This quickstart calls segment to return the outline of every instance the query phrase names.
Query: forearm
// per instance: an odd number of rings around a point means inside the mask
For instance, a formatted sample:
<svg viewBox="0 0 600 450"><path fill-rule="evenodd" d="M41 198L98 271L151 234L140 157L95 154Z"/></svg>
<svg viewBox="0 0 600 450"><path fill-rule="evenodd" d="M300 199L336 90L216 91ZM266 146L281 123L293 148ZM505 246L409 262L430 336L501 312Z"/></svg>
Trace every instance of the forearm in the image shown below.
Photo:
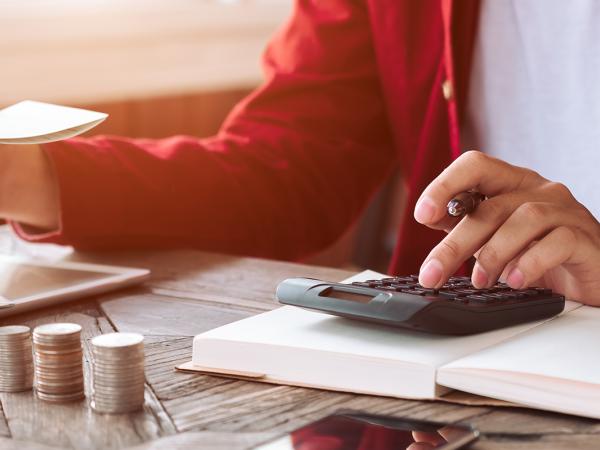
<svg viewBox="0 0 600 450"><path fill-rule="evenodd" d="M0 150L0 217L44 230L52 230L58 228L59 222L59 210L58 189L56 180L50 160L38 145L1 145Z"/></svg>

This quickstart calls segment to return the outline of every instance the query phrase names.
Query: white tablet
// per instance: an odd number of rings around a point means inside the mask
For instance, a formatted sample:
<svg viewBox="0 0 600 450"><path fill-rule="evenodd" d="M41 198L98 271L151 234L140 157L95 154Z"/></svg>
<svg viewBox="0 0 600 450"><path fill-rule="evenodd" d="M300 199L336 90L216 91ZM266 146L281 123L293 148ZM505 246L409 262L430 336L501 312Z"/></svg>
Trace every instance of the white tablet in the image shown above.
<svg viewBox="0 0 600 450"><path fill-rule="evenodd" d="M0 317L14 314L90 295L104 292L139 283L150 276L149 270L123 267L71 262L41 262L13 256L0 255Z"/></svg>

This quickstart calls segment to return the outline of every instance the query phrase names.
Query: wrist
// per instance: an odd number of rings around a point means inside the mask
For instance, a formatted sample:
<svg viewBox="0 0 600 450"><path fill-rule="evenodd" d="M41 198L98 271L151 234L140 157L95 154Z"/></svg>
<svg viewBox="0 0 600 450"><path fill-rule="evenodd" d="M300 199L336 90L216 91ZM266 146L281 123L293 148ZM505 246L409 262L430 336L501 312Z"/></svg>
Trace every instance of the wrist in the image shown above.
<svg viewBox="0 0 600 450"><path fill-rule="evenodd" d="M49 158L39 145L0 145L0 215L4 218L47 230L58 228L59 207L57 182Z"/></svg>

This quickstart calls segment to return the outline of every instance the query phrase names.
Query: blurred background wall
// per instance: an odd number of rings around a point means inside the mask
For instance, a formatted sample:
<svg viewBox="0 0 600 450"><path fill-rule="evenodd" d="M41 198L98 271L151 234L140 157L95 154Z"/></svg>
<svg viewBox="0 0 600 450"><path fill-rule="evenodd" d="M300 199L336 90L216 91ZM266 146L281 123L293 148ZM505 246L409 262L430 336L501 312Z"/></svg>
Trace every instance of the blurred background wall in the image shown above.
<svg viewBox="0 0 600 450"><path fill-rule="evenodd" d="M260 56L269 38L291 13L293 0L0 0L0 52L2 63L0 70L0 108L25 99L31 99L87 108L109 113L111 118L92 132L139 137L161 137L177 134L208 136L215 132L232 106L261 82ZM402 188L393 182L379 194L361 221L353 227L331 248L307 261L332 266L385 268L395 233L395 218L402 203Z"/></svg>

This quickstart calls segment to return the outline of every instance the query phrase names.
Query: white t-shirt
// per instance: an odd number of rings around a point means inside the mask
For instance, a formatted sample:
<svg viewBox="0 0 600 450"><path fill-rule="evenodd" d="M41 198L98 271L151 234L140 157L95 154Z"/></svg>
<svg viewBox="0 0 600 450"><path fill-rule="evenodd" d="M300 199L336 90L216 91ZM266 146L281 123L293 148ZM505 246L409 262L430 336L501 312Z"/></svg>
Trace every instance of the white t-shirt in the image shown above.
<svg viewBox="0 0 600 450"><path fill-rule="evenodd" d="M467 118L463 132L463 148L478 149L516 165L529 167L549 179L567 184L577 199L600 220L600 0L482 0L478 34L475 45L467 108Z"/></svg>

